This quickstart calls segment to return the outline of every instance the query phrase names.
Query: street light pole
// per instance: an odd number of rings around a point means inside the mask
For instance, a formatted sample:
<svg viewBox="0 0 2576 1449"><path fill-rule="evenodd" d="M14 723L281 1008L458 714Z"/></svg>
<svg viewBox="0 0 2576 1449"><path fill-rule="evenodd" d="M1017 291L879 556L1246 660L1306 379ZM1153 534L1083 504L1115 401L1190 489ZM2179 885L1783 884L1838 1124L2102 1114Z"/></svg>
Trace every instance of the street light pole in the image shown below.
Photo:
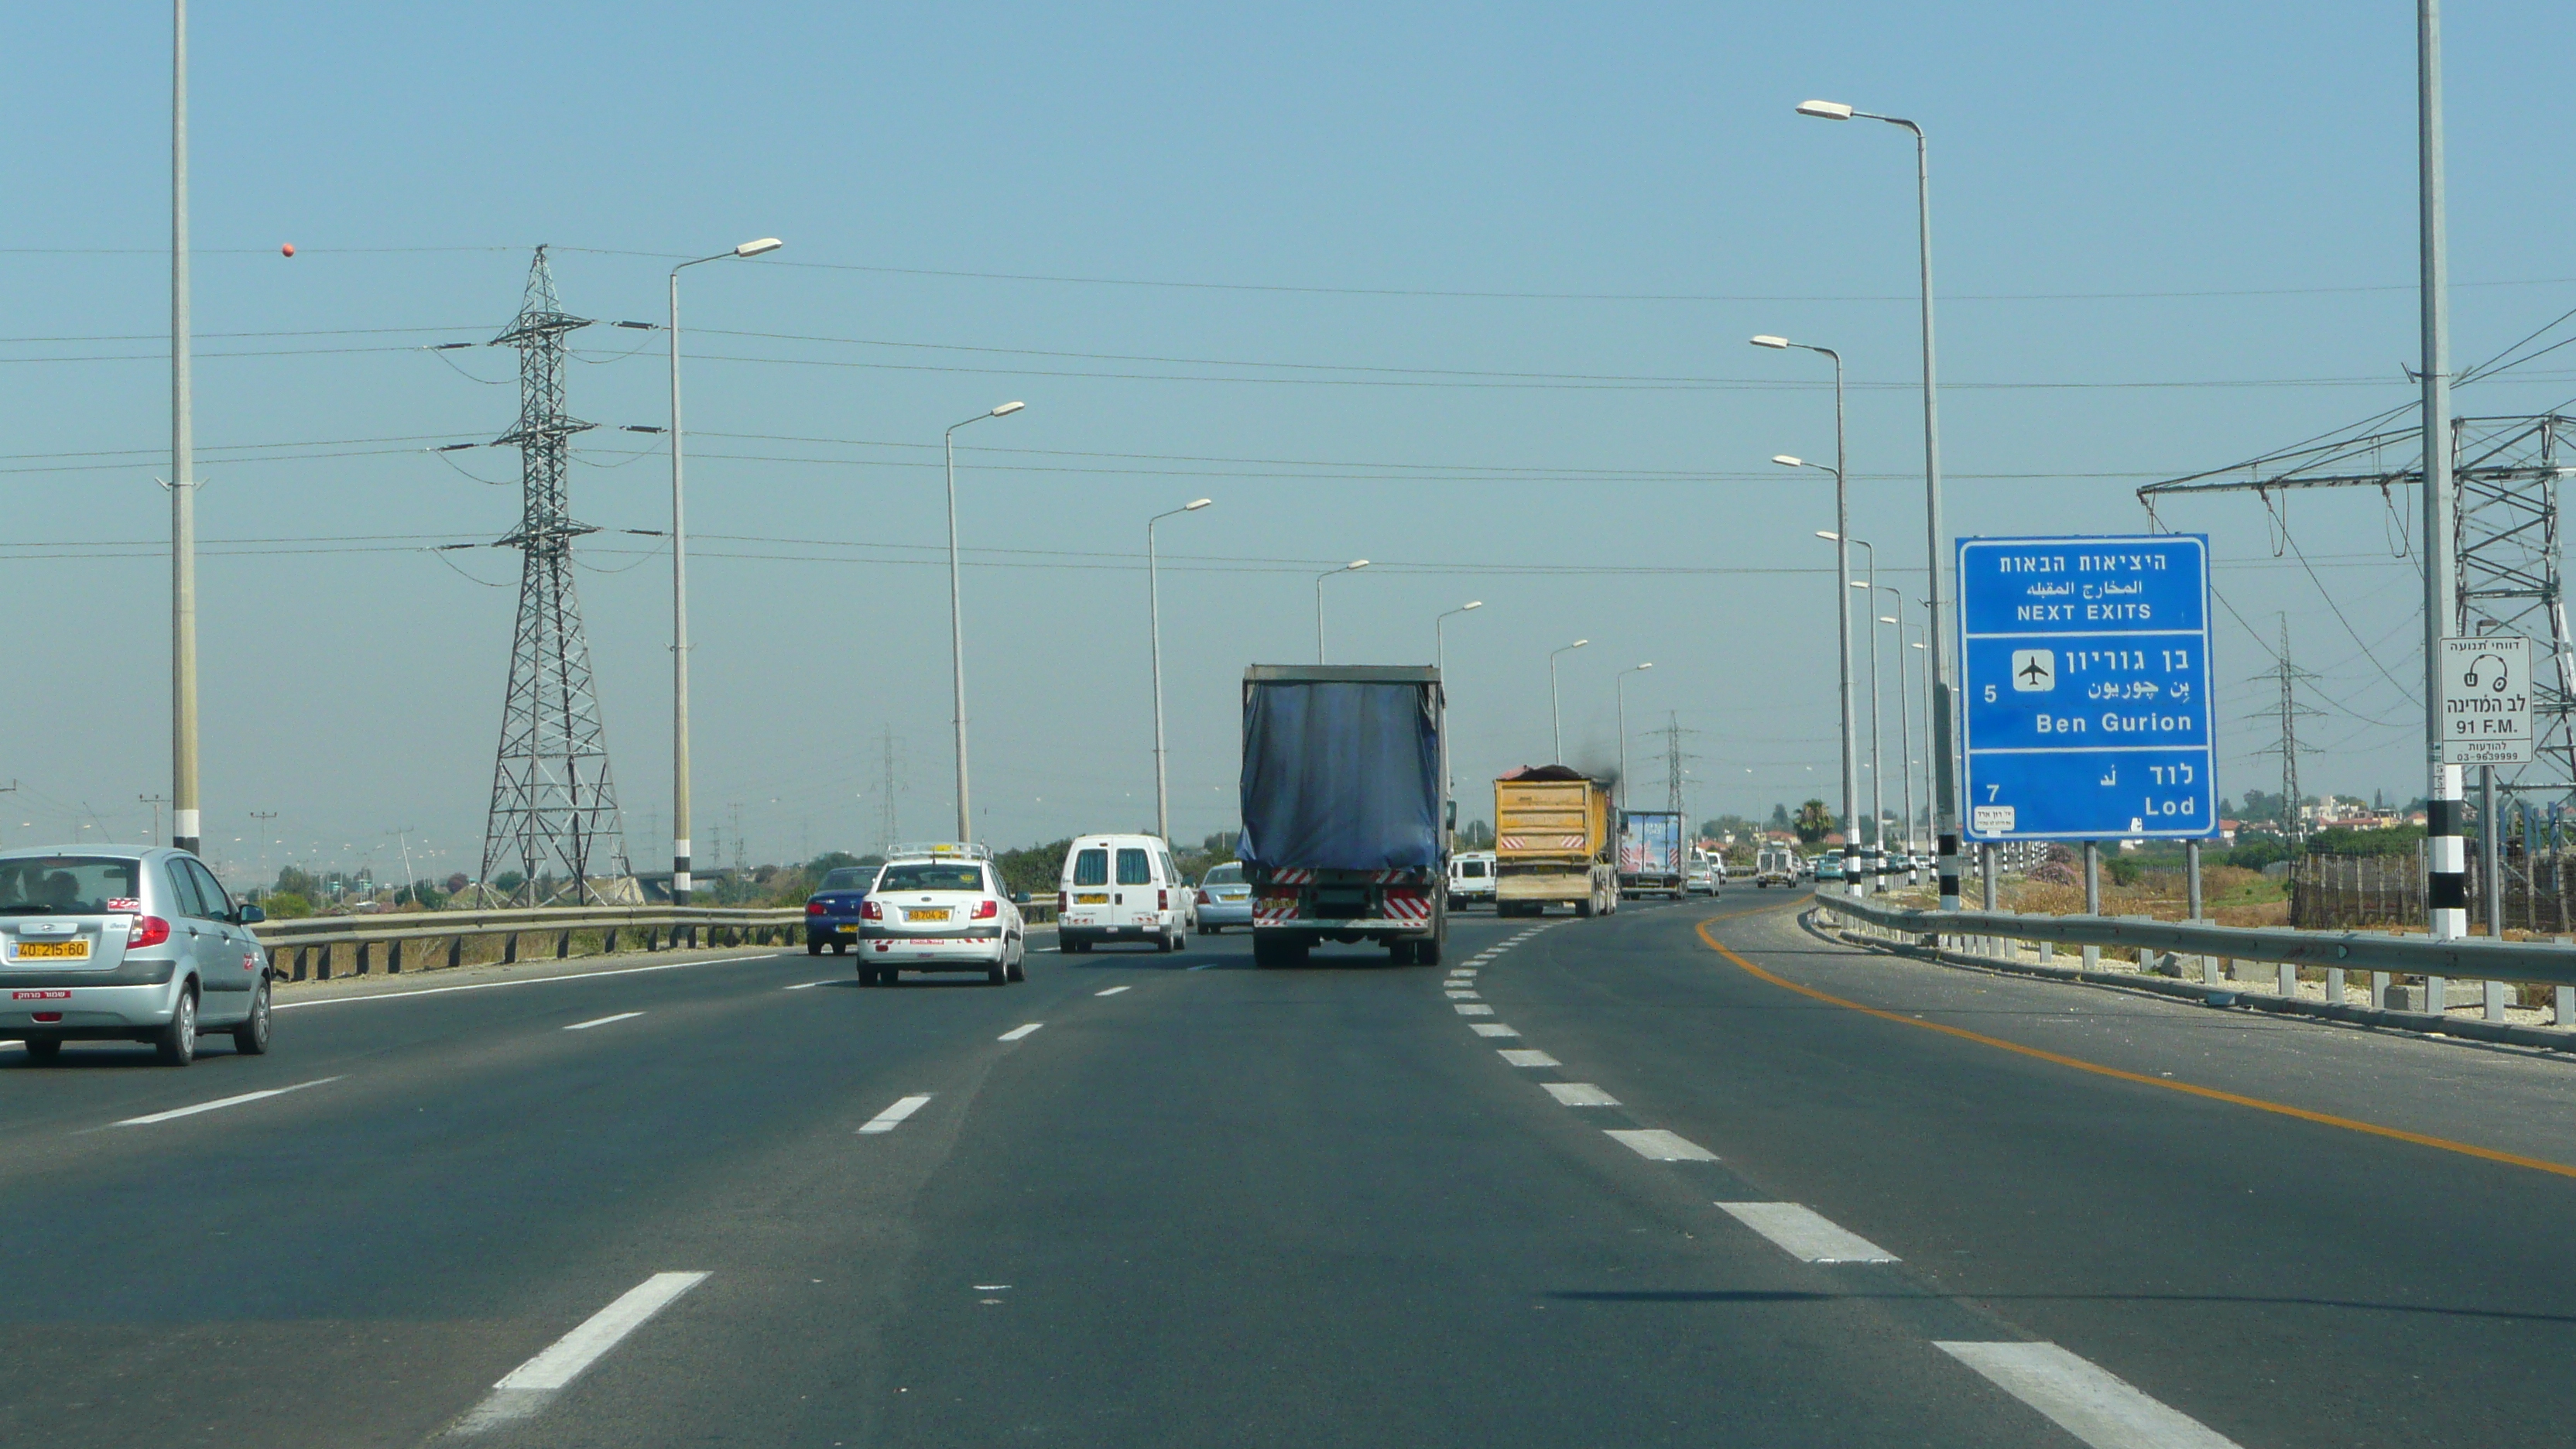
<svg viewBox="0 0 2576 1449"><path fill-rule="evenodd" d="M1918 237L1921 307L1922 382L1925 447L1927 542L1931 626L1928 631L1928 681L1932 697L1931 741L1933 790L1941 909L1959 908L1959 819L1956 798L1957 767L1952 746L1955 664L1940 625L1943 576L1946 566L1937 405L1937 385L1928 183L1928 141L1920 124L1907 119L1858 111L1846 104L1809 100L1795 108L1800 115L1833 120L1870 119L1903 128L1914 137L1918 164Z"/></svg>
<svg viewBox="0 0 2576 1449"><path fill-rule="evenodd" d="M772 235L724 251L686 261L671 270L671 904L684 907L689 901L689 523L680 470L680 272L704 262L720 262L729 257L755 257L785 245Z"/></svg>
<svg viewBox="0 0 2576 1449"><path fill-rule="evenodd" d="M2442 641L2459 628L2455 541L2456 484L2453 476L2440 43L2439 0L2418 0L2419 92L2419 279L2423 493L2425 706L2429 774L2427 849L2427 926L2435 940L2459 939L2468 935L2461 768L2443 761ZM2492 859L2483 867L2492 875L2498 865ZM2284 807L2295 815L2297 801Z"/></svg>
<svg viewBox="0 0 2576 1449"><path fill-rule="evenodd" d="M1873 887L1881 882L1886 872L1886 860L1883 797L1882 712L1879 693L1879 668L1876 647L1876 628L1874 622L1869 630L1869 663L1871 806L1874 849L1869 874ZM1853 539L1852 543L1867 551L1867 582L1853 581L1849 587L1865 592L1865 617L1875 620L1874 595L1880 586L1876 585L1874 547L1866 540Z"/></svg>
<svg viewBox="0 0 2576 1449"><path fill-rule="evenodd" d="M1890 586L1880 586L1878 591L1894 595L1896 612L1893 616L1877 616L1876 623L1895 627L1898 637L1897 657L1899 664L1900 783L1904 824L1900 842L1909 884L1913 884L1914 856L1912 780L1910 750L1910 724L1908 716L1907 651L1913 647L1906 642L1901 621L1903 593Z"/></svg>
<svg viewBox="0 0 2576 1449"><path fill-rule="evenodd" d="M1325 636L1322 585L1324 580L1339 574L1366 569L1371 562L1366 559L1357 559L1337 569L1326 571L1315 577L1315 613L1317 636L1317 662L1319 666L1326 662Z"/></svg>
<svg viewBox="0 0 2576 1449"><path fill-rule="evenodd" d="M187 0L174 0L172 111L171 354L172 418L171 508L172 616L173 846L194 853L201 844L194 494L190 244L189 237L187 90Z"/></svg>
<svg viewBox="0 0 2576 1449"><path fill-rule="evenodd" d="M1578 640L1551 652L1548 657L1550 678L1553 763L1562 764L1561 716L1559 702L1557 659L1562 653L1588 646L1589 638Z"/></svg>
<svg viewBox="0 0 2576 1449"><path fill-rule="evenodd" d="M1629 790L1628 785L1628 756L1627 751L1628 733L1625 727L1624 702L1624 680L1630 674L1651 670L1654 664L1650 661L1620 672L1614 677L1614 692L1617 698L1617 715L1619 734L1619 805L1623 812L1628 809Z"/></svg>
<svg viewBox="0 0 2576 1449"><path fill-rule="evenodd" d="M1847 889L1866 890L1853 884L1859 863L1857 814L1858 807L1857 750L1849 597L1852 583L1849 559L1844 367L1840 354L1832 349L1810 344L1792 343L1778 336L1758 335L1749 341L1762 348L1807 350L1828 357L1834 365L1836 453L1831 471L1836 483L1836 524L1830 535L1836 545L1838 584L1836 592L1840 681L1845 877ZM1792 467L1822 467L1788 455L1775 455L1773 462Z"/></svg>
<svg viewBox="0 0 2576 1449"><path fill-rule="evenodd" d="M943 434L947 500L948 544L952 615L953 716L956 771L958 842L972 842L969 782L967 720L963 674L961 590L952 435L960 428L989 418L1006 416L1023 409L1026 403L1014 400L948 427Z"/></svg>
<svg viewBox="0 0 2576 1449"><path fill-rule="evenodd" d="M1479 609L1483 606L1482 600L1476 600L1435 616L1435 665L1441 679L1444 702L1447 694L1447 679L1445 665L1445 636L1443 629L1447 617ZM1454 765L1449 755L1444 750L1444 819L1447 807L1454 799Z"/></svg>
<svg viewBox="0 0 2576 1449"><path fill-rule="evenodd" d="M1157 804L1157 835L1168 843L1170 838L1162 689L1160 674L1158 557L1154 527L1161 519L1199 510L1211 505L1212 499L1202 498L1150 518L1147 525L1149 556L1149 606L1151 637L1154 732L1154 752Z"/></svg>

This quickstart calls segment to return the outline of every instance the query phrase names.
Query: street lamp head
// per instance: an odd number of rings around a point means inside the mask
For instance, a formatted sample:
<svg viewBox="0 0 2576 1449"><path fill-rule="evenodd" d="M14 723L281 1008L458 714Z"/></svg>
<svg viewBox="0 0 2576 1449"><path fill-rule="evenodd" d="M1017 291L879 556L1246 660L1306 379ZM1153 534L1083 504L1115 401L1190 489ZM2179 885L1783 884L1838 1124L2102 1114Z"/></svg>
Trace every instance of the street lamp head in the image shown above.
<svg viewBox="0 0 2576 1449"><path fill-rule="evenodd" d="M1889 616L1877 616L1877 622L1889 625L1899 625L1899 619Z"/></svg>
<svg viewBox="0 0 2576 1449"><path fill-rule="evenodd" d="M1201 498L1184 505L1183 511L1195 511L1211 505L1213 499Z"/></svg>
<svg viewBox="0 0 2576 1449"><path fill-rule="evenodd" d="M1864 581L1855 580L1851 582L1850 587L1855 590L1864 591L1869 591L1871 586Z"/></svg>
<svg viewBox="0 0 2576 1449"><path fill-rule="evenodd" d="M735 248L733 254L738 257L750 257L776 250L784 245L779 238L771 237L752 240L739 245Z"/></svg>
<svg viewBox="0 0 2576 1449"><path fill-rule="evenodd" d="M1651 670L1654 666L1650 660L1649 662L1643 662L1639 665L1635 667L1637 671Z"/></svg>
<svg viewBox="0 0 2576 1449"><path fill-rule="evenodd" d="M1749 340L1751 345L1774 349L1785 349L1791 346L1790 342L1784 337L1765 334L1753 336Z"/></svg>
<svg viewBox="0 0 2576 1449"><path fill-rule="evenodd" d="M997 417L1006 416L1021 410L1027 405L1023 402L1014 400L1004 403L990 410L989 416Z"/></svg>
<svg viewBox="0 0 2576 1449"><path fill-rule="evenodd" d="M1808 117L1838 120L1848 120L1854 116L1854 108L1847 104L1811 99L1798 104L1795 109L1797 114Z"/></svg>
<svg viewBox="0 0 2576 1449"><path fill-rule="evenodd" d="M1827 541L1839 542L1841 538L1840 534L1834 531L1822 530L1816 530L1814 536Z"/></svg>
<svg viewBox="0 0 2576 1449"><path fill-rule="evenodd" d="M1370 560L1363 558L1352 561L1346 565L1344 571L1355 571L1364 569L1370 566Z"/></svg>
<svg viewBox="0 0 2576 1449"><path fill-rule="evenodd" d="M1483 607L1482 600L1468 602L1461 606L1461 611L1478 609Z"/></svg>
<svg viewBox="0 0 2576 1449"><path fill-rule="evenodd" d="M1588 638L1575 640L1566 648L1579 648L1587 646L1589 642Z"/></svg>
<svg viewBox="0 0 2576 1449"><path fill-rule="evenodd" d="M1771 461L1778 465L1792 468L1804 466L1804 460L1795 455L1773 455Z"/></svg>

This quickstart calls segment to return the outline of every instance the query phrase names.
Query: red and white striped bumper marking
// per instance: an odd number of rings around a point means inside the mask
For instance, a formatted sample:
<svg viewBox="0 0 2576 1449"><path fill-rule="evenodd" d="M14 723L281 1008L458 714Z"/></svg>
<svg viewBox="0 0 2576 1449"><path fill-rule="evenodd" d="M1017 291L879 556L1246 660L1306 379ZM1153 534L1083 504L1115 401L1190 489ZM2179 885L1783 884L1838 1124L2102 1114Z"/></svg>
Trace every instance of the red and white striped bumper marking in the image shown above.
<svg viewBox="0 0 2576 1449"><path fill-rule="evenodd" d="M1426 923L1430 920L1432 907L1428 897L1417 892L1390 889L1384 895L1384 913L1388 919L1417 924Z"/></svg>

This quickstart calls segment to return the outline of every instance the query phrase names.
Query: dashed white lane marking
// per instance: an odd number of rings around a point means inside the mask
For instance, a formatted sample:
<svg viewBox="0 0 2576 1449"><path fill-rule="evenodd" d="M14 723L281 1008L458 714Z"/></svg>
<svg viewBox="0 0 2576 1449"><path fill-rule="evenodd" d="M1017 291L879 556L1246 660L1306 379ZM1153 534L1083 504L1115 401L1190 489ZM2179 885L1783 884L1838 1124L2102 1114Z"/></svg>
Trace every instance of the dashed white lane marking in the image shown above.
<svg viewBox="0 0 2576 1449"><path fill-rule="evenodd" d="M1562 1065L1557 1060L1543 1051L1532 1049L1500 1049L1499 1054L1511 1066L1525 1068L1552 1068Z"/></svg>
<svg viewBox="0 0 2576 1449"><path fill-rule="evenodd" d="M1044 1023L1032 1022L1014 1028L998 1037L997 1041L1010 1042L1021 1040L1031 1035L1041 1028Z"/></svg>
<svg viewBox="0 0 2576 1449"><path fill-rule="evenodd" d="M1198 972L1211 969L1221 963L1215 962L1210 962L1185 968L1186 972Z"/></svg>
<svg viewBox="0 0 2576 1449"><path fill-rule="evenodd" d="M284 1087L251 1092L209 1101L185 1107L120 1120L112 1124L118 1126L148 1125L270 1098L341 1080L342 1076L336 1075Z"/></svg>
<svg viewBox="0 0 2576 1449"><path fill-rule="evenodd" d="M1127 985L1118 985L1096 992L1094 996L1105 997L1121 993L1132 989Z"/></svg>
<svg viewBox="0 0 2576 1449"><path fill-rule="evenodd" d="M497 1382L492 1392L456 1426L459 1433L479 1433L531 1414L647 1321L710 1276L705 1272L659 1272L627 1292Z"/></svg>
<svg viewBox="0 0 2576 1449"><path fill-rule="evenodd" d="M1495 1008L1486 1004L1461 1002L1453 1004L1453 1009L1461 1016L1491 1016Z"/></svg>
<svg viewBox="0 0 2576 1449"><path fill-rule="evenodd" d="M1445 997L1453 1001L1470 1001L1482 999L1479 993L1471 989L1456 989L1444 992Z"/></svg>
<svg viewBox="0 0 2576 1449"><path fill-rule="evenodd" d="M832 983L824 981L811 981L807 982L797 983L781 988L782 990L795 991L811 989Z"/></svg>
<svg viewBox="0 0 2576 1449"><path fill-rule="evenodd" d="M875 1134L891 1132L903 1121L915 1113L931 1099L932 1093L903 1096L856 1130L861 1134Z"/></svg>
<svg viewBox="0 0 2576 1449"><path fill-rule="evenodd" d="M1560 1104L1572 1107L1619 1106L1619 1102L1598 1086L1590 1083L1546 1083L1544 1087Z"/></svg>
<svg viewBox="0 0 2576 1449"><path fill-rule="evenodd" d="M1721 1202L1714 1204L1793 1256L1812 1263L1896 1263L1897 1256L1842 1228L1802 1204L1774 1202Z"/></svg>
<svg viewBox="0 0 2576 1449"><path fill-rule="evenodd" d="M2238 1449L2234 1442L2153 1398L2100 1367L2050 1342L1938 1342L1934 1344L2094 1449Z"/></svg>
<svg viewBox="0 0 2576 1449"><path fill-rule="evenodd" d="M1517 1030L1507 1025L1496 1023L1477 1022L1471 1024L1471 1030L1479 1036L1493 1038L1517 1038L1521 1035Z"/></svg>
<svg viewBox="0 0 2576 1449"><path fill-rule="evenodd" d="M1718 1161L1716 1155L1668 1130L1662 1129L1606 1129L1608 1135L1647 1159L1657 1161Z"/></svg>
<svg viewBox="0 0 2576 1449"><path fill-rule="evenodd" d="M570 1031L584 1030L638 1017L645 1013L638 1011L615 1014L565 1026L561 1030Z"/></svg>

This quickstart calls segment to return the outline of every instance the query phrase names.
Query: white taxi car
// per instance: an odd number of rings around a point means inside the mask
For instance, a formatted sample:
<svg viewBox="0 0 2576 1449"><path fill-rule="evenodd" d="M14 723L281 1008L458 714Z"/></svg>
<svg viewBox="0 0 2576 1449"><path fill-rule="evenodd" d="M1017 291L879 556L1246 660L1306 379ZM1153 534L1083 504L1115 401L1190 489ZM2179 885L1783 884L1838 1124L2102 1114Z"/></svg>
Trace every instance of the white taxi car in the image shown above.
<svg viewBox="0 0 2576 1449"><path fill-rule="evenodd" d="M1025 980L1025 927L1017 896L1005 889L985 846L943 843L894 847L860 908L857 973L861 986L893 985L901 972L983 972L993 985Z"/></svg>

